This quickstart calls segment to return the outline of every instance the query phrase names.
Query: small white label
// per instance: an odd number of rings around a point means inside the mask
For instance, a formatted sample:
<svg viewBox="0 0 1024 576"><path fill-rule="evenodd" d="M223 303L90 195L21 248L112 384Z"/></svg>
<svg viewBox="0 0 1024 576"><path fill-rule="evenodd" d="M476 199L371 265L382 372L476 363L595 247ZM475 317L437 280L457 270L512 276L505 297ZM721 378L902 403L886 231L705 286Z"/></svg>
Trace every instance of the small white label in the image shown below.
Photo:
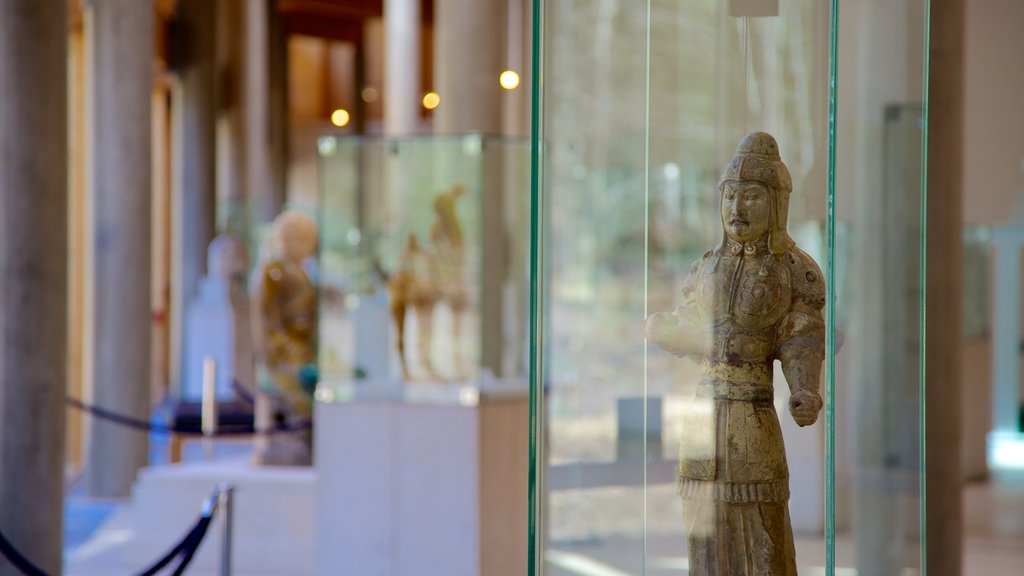
<svg viewBox="0 0 1024 576"><path fill-rule="evenodd" d="M779 12L778 5L778 0L729 0L729 15L736 17L757 17L778 16Z"/></svg>

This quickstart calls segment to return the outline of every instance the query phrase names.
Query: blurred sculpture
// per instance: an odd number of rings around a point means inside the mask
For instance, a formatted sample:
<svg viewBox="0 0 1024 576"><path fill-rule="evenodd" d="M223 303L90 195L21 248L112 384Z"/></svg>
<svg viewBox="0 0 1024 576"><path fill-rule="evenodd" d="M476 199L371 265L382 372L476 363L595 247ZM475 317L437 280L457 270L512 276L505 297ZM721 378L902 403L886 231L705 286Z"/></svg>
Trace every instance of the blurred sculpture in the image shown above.
<svg viewBox="0 0 1024 576"><path fill-rule="evenodd" d="M405 379L410 379L409 361L405 345L406 314L410 307L416 313L418 353L420 362L430 378L440 379L432 361L433 315L437 303L447 303L453 315L453 347L455 354L453 361L456 372L463 373L462 359L459 354L463 316L468 306L465 272L465 251L462 226L456 211L457 200L464 194L464 186L457 184L448 191L438 194L433 201L435 220L429 232L430 244L422 247L414 234L410 234L400 257L399 268L390 277L388 283L391 300L391 311L397 330L397 346Z"/></svg>
<svg viewBox="0 0 1024 576"><path fill-rule="evenodd" d="M773 402L773 363L779 360L791 391L789 410L798 426L813 425L823 404L818 391L826 333L821 311L825 302L825 287L819 266L793 243L786 230L791 180L773 137L758 131L742 139L719 184L724 235L720 244L694 263L683 283L682 303L674 313L660 312L649 317L644 332L651 342L680 357L688 356L701 362L701 377L681 442L678 474L687 531L691 576L723 576L750 575L795 576L797 572L789 509L789 474L780 425Z"/></svg>
<svg viewBox="0 0 1024 576"><path fill-rule="evenodd" d="M253 380L248 296L245 289L248 266L248 256L245 245L242 241L228 234L221 234L212 240L208 248L207 276L200 279L196 296L190 303L186 314L183 386L183 396L189 400L199 400L202 394L202 364L207 355L215 360L217 369L216 382L217 396L222 399L229 399L235 396L234 382L252 386Z"/></svg>
<svg viewBox="0 0 1024 576"><path fill-rule="evenodd" d="M431 376L437 377L431 359L432 312L439 295L433 277L431 257L420 246L414 234L409 234L405 247L400 257L399 268L389 277L390 310L397 329L396 342L404 378L410 380L409 360L405 347L405 320L408 309L412 308L416 314L420 331L418 339L420 361Z"/></svg>
<svg viewBox="0 0 1024 576"><path fill-rule="evenodd" d="M447 304L452 314L452 322L453 364L456 374L462 375L465 371L461 354L461 327L469 302L466 285L466 254L463 236L463 228L456 211L457 201L466 193L462 184L456 184L448 192L439 194L435 199L433 205L436 219L431 229L430 234L434 252L436 281L439 302Z"/></svg>
<svg viewBox="0 0 1024 576"><path fill-rule="evenodd" d="M253 328L260 388L273 391L277 396L279 407L286 421L292 423L308 421L312 415L312 395L314 382L309 382L308 376L316 360L316 335L317 291L304 266L304 262L315 254L317 243L317 229L315 221L305 214L289 211L279 215L272 224L272 255L256 273L252 296L253 314ZM302 465L310 462L309 442L312 436L306 433L298 444L285 438L270 443L258 450L256 458L257 463Z"/></svg>

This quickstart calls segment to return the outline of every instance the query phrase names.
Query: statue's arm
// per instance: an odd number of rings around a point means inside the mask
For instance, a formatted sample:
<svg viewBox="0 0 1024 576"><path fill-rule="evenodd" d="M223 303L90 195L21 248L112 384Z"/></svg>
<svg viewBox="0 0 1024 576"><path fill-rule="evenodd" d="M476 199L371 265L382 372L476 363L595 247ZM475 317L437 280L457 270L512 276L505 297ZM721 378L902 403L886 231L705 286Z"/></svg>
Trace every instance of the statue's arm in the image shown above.
<svg viewBox="0 0 1024 576"><path fill-rule="evenodd" d="M674 312L658 312L648 317L644 325L644 333L649 342L679 357L687 356L698 357L706 355L710 349L710 335L700 324L697 316L695 290L701 264L699 260L693 264L688 275L684 281L682 291L683 299L681 304Z"/></svg>
<svg viewBox="0 0 1024 576"><path fill-rule="evenodd" d="M823 404L820 394L820 382L825 343L825 325L822 311L825 301L825 287L818 265L807 255L800 252L795 257L790 268L793 288L793 306L783 325L777 353L791 391L789 406L791 414L798 425L805 426L813 424L816 420Z"/></svg>

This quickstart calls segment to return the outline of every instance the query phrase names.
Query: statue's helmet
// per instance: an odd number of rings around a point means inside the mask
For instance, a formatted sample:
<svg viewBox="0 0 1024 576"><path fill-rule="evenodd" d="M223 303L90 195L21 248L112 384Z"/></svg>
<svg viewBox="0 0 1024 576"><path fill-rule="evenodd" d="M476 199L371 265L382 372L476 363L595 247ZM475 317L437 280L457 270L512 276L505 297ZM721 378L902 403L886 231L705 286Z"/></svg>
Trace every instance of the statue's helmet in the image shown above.
<svg viewBox="0 0 1024 576"><path fill-rule="evenodd" d="M752 132L741 140L732 159L726 165L719 184L719 191L723 190L725 183L732 181L758 182L764 184L769 190L771 199L770 218L768 241L769 251L773 254L780 254L791 248L794 244L787 231L787 226L790 194L792 190L792 180L787 168L781 159L777 142L770 134L763 132Z"/></svg>

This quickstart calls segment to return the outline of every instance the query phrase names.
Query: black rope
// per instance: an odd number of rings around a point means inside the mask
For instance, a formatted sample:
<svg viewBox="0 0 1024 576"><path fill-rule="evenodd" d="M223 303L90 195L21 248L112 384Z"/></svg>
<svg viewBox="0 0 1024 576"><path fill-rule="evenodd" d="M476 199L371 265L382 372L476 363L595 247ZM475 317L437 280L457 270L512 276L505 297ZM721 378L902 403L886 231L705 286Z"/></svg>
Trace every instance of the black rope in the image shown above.
<svg viewBox="0 0 1024 576"><path fill-rule="evenodd" d="M0 553L17 569L26 576L48 576L45 572L30 561L15 548L7 539L0 530Z"/></svg>
<svg viewBox="0 0 1024 576"><path fill-rule="evenodd" d="M200 525L203 519L201 518L186 535L181 541L180 541L150 568L140 574L139 576L153 576L181 554L189 544Z"/></svg>
<svg viewBox="0 0 1024 576"><path fill-rule="evenodd" d="M154 576L176 558L181 556L181 562L172 574L176 576L181 576L190 563L206 535L216 509L215 505L217 493L207 499L204 503L203 511L195 524L183 538L151 567L138 575L141 576ZM48 576L45 572L31 562L11 544L4 534L0 530L0 552L23 576Z"/></svg>
<svg viewBox="0 0 1024 576"><path fill-rule="evenodd" d="M173 572L173 576L181 576L192 560L196 551L202 542L206 534L211 521L211 517L202 517L196 527L189 545L183 552L182 560L177 569Z"/></svg>
<svg viewBox="0 0 1024 576"><path fill-rule="evenodd" d="M102 419L131 428L143 431L201 437L206 436L201 432L185 426L171 426L155 423L121 414L96 406L87 404L76 398L68 396L66 400L67 405ZM311 430L312 422L308 418L292 423L279 423L275 426L267 429L243 430L219 430L212 435L215 437L257 435L268 435L301 432Z"/></svg>
<svg viewBox="0 0 1024 576"><path fill-rule="evenodd" d="M144 572L140 573L139 576L154 576L179 556L183 559L173 574L181 574L191 561L194 554L203 540L212 521L212 516L201 516L193 527L178 544L177 544L155 564Z"/></svg>

